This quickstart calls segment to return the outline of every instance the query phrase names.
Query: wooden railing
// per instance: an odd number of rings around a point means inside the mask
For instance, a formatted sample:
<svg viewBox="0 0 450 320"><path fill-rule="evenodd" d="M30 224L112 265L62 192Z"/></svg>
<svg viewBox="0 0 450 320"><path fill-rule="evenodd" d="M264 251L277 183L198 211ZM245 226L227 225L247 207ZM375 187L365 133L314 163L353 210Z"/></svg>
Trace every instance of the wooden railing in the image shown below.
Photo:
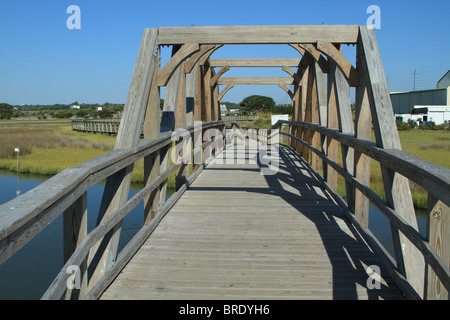
<svg viewBox="0 0 450 320"><path fill-rule="evenodd" d="M259 116L257 115L232 115L230 116L221 116L222 120L227 120L244 121L254 121L259 119Z"/></svg>
<svg viewBox="0 0 450 320"><path fill-rule="evenodd" d="M96 299L156 227L160 221L207 164L223 147L223 131L227 122L223 121L204 123L200 129L216 128L216 135L209 135L210 139L191 149L191 156L203 159L193 167L191 172L181 169L189 165L179 161L174 162L165 170L146 184L147 185L100 223L88 235L86 228L86 206L87 190L97 183L121 173L140 159L156 159L177 148L177 143L173 141L176 133L171 131L161 134L158 138L142 140L136 146L129 149L116 150L65 170L44 182L30 191L0 206L0 264L4 262L25 245L60 215L64 212L65 265L42 298L47 299L59 299L65 295L68 298ZM96 263L95 256L104 249L98 244L106 239L114 229L119 227L127 214L144 200L148 207L158 208L155 213L145 217L145 223L137 233L120 252L117 257L94 283L88 278L87 271ZM176 175L178 189L165 201L165 188L170 175ZM75 265L80 287L69 291L67 284L74 272ZM194 126L184 129L191 135L198 134L202 137L202 132L194 132Z"/></svg>
<svg viewBox="0 0 450 320"><path fill-rule="evenodd" d="M72 130L76 131L87 132L102 133L113 134L117 134L119 130L120 119L99 119L95 120L77 119L72 119L71 123L72 127Z"/></svg>
<svg viewBox="0 0 450 320"><path fill-rule="evenodd" d="M117 118L113 118L111 119L98 119L94 120L84 119L72 119L71 122L72 130L76 131L97 133L116 134L118 133L121 119ZM260 118L256 115L238 115L236 116L222 116L220 120L229 121L229 120L236 121L254 121Z"/></svg>
<svg viewBox="0 0 450 320"><path fill-rule="evenodd" d="M414 300L422 298L422 292L416 292L407 278L404 264L417 263L417 261L404 261L403 250L395 251L395 257L391 256L388 251L368 228L368 210L363 206L355 204L355 193L358 192L367 199L366 206L369 200L386 216L393 232L399 232L405 236L422 255L427 266L423 277L424 299L439 299L446 298L450 289L449 246L448 232L450 215L450 170L399 150L378 148L374 141L354 138L354 135L345 134L336 129L331 129L316 124L297 121L286 121L280 120L270 130L278 129L280 134L289 138L289 143L280 145L296 153L300 158L321 182L335 200L343 209L350 221L355 226L369 246L380 258L386 269L406 295ZM347 168L331 158L326 150L318 148L300 138L289 133L299 131L296 129L308 130L319 135L322 141L327 139L330 145L332 139L339 143L342 149L348 148L379 162L381 166L400 174L425 189L429 196L429 205L427 219L427 237L423 236L391 206L372 190L369 185L360 181L353 172L353 168ZM346 190L347 202L339 196L335 187L330 186L329 174L331 169L340 174L351 187ZM315 164L309 150L319 157L323 162L319 167ZM389 192L395 192L394 188L387 186L386 191L386 199L393 196ZM249 129L249 135L258 136L257 129ZM289 126L288 132L281 130L282 123ZM393 236L393 241L400 241L400 237ZM264 129L263 136L272 135Z"/></svg>

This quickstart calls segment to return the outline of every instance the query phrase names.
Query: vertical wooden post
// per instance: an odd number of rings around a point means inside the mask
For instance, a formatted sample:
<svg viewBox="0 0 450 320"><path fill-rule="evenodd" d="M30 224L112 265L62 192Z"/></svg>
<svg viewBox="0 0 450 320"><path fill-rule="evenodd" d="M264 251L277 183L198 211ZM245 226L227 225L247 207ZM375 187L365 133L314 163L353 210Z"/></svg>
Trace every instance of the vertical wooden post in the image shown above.
<svg viewBox="0 0 450 320"><path fill-rule="evenodd" d="M160 90L157 84L159 64L155 64L155 69L152 84L150 91L144 122L143 131L145 140L146 139L158 138L160 131ZM144 182L146 186L160 174L160 153L158 151L144 158ZM159 188L156 188L149 196L144 199L144 223L149 224L151 220L155 217L158 211L159 192ZM159 50L158 48L157 61L159 61Z"/></svg>
<svg viewBox="0 0 450 320"><path fill-rule="evenodd" d="M319 112L319 125L326 127L327 125L327 92L325 78L324 74L316 60L314 69L315 73L317 94L317 100ZM320 134L320 144L322 153L326 155L327 150L326 139L325 135ZM326 180L327 172L327 166L325 161L322 161L323 176Z"/></svg>
<svg viewBox="0 0 450 320"><path fill-rule="evenodd" d="M156 55L158 44L158 29L145 29L142 39L128 94L115 145L115 149L125 149L130 148L138 144L142 129L143 122L156 62ZM99 214L97 224L114 213L120 206L127 201L131 180L133 165L121 170L108 178L106 183ZM89 261L91 262L92 275L89 283L89 289L93 287L100 278L113 263L116 259L121 228L121 222L116 227L107 234L104 239L97 244L91 249Z"/></svg>
<svg viewBox="0 0 450 320"><path fill-rule="evenodd" d="M311 122L315 124L320 124L319 103L318 104L317 85L316 68L317 66L315 61L311 66L311 72L310 74L312 79L311 96ZM321 149L321 139L320 134L316 132L311 130L311 145L317 149ZM321 160L320 156L313 152L311 152L311 166L318 172L320 172L320 166Z"/></svg>
<svg viewBox="0 0 450 320"><path fill-rule="evenodd" d="M204 118L204 109L203 72L203 68L201 64L197 62L197 65L193 68L197 69L197 74L195 92L194 115L194 127L197 127L197 124L201 124L201 123ZM195 129L194 132L193 147L195 150L193 157L193 171L196 171L200 166L202 158L202 150L201 150L203 131L198 132Z"/></svg>
<svg viewBox="0 0 450 320"><path fill-rule="evenodd" d="M196 99L196 95L197 83L199 76L199 70L197 64L195 64L191 72L187 74L186 91L186 127L194 126L195 117L196 107L197 106ZM192 153L193 149L194 139L195 137L193 132L191 138L191 145L189 149L191 153L190 160L190 166L189 164L190 169L186 171L186 177L188 177L192 170L193 171L195 167L194 162L194 156Z"/></svg>
<svg viewBox="0 0 450 320"><path fill-rule="evenodd" d="M375 31L365 26L360 26L360 30L358 42L358 48L361 58L361 70L366 78L366 83L369 95L373 123L376 140L378 147L388 149L401 149L399 136L396 127L393 110L385 75L375 35ZM401 272L404 267L406 277L419 296L423 297L424 291L424 282L425 262L421 253L404 235L399 233L398 229L391 225L394 244L394 249L396 253L397 266ZM382 173L387 204L392 208L415 229L418 230L417 220L415 214L408 179L399 174L394 172L385 166L381 166Z"/></svg>
<svg viewBox="0 0 450 320"><path fill-rule="evenodd" d="M337 103L336 92L335 73L331 71L334 64L330 59L328 59L330 72L328 74L327 78L328 104L328 108L327 127L329 128L338 129L338 118ZM338 142L335 140L328 137L327 140L327 154L329 159L337 163L338 161ZM338 174L333 168L329 167L327 169L327 183L333 191L337 192L338 178Z"/></svg>
<svg viewBox="0 0 450 320"><path fill-rule="evenodd" d="M360 77L359 86L356 87L355 108L355 134L356 138L366 140L371 140L372 130L371 125L372 123L368 93L365 81L365 77L361 75L360 71ZM355 150L354 153L354 175L359 181L368 187L370 187L370 157L367 156ZM369 201L357 188L355 191L355 201L354 212L357 219L364 227L368 227L369 223ZM357 53L357 69L362 71L361 62L361 58Z"/></svg>
<svg viewBox="0 0 450 320"><path fill-rule="evenodd" d="M308 84L309 74L309 66L299 66L299 70L301 73L301 79L299 85L299 91L297 97L295 98L299 100L298 104L299 108L298 109L299 111L297 115L297 121L306 121L306 105ZM297 138L303 139L304 135L304 129L301 127L297 127L296 134ZM303 154L305 147L300 143L296 143L296 150L299 154Z"/></svg>
<svg viewBox="0 0 450 320"><path fill-rule="evenodd" d="M161 120L160 133L167 132L174 130L176 119L176 111L178 104L182 79L184 76L183 64L181 64L175 70L169 80L166 87L166 91L164 99L163 112ZM160 170L163 172L169 169L171 156L172 144L160 150ZM167 180L161 184L160 191L160 201L162 207L166 199L167 185ZM173 57L180 48L179 46L174 46L173 49L172 55Z"/></svg>
<svg viewBox="0 0 450 320"><path fill-rule="evenodd" d="M293 108L292 121L298 121L300 109L300 103L301 95L300 97L301 92L301 88L299 83L295 83L294 88L294 97L292 102L293 104ZM291 135L296 136L297 128L298 127L289 125L289 131L288 131ZM289 145L294 149L296 149L296 144L295 140L291 139Z"/></svg>
<svg viewBox="0 0 450 320"><path fill-rule="evenodd" d="M66 263L83 239L87 234L87 192L85 192L65 211L63 216L64 252L64 263ZM66 289L66 299L72 299L76 300L84 298L87 292L87 260L84 260L80 266L76 266L80 273L75 275L75 280L80 285L79 289L74 290Z"/></svg>
<svg viewBox="0 0 450 320"><path fill-rule="evenodd" d="M212 92L210 82L211 84L211 69L210 64L208 59L204 65L204 91L205 113L205 117L204 122L212 122L212 114L213 110L212 103ZM208 146L203 150L204 158L206 161L211 155L212 147ZM210 134L212 130L204 130L203 137L203 141L207 141L211 138Z"/></svg>
<svg viewBox="0 0 450 320"><path fill-rule="evenodd" d="M334 72L335 83L339 126L340 131L345 134L354 135L354 127L352 114L350 101L349 86L347 81L341 70L334 65L330 70L330 73ZM343 168L353 176L354 164L354 153L353 149L341 143L341 150L343 162ZM351 183L345 181L347 204L351 211L354 211L354 189Z"/></svg>
<svg viewBox="0 0 450 320"><path fill-rule="evenodd" d="M427 239L431 246L446 264L447 266L450 265L450 208L431 194L429 194L428 199L427 233ZM429 300L449 300L449 294L435 274L431 267L427 266L426 275L426 282L427 282L425 298Z"/></svg>
<svg viewBox="0 0 450 320"><path fill-rule="evenodd" d="M179 84L179 94L178 99L175 116L175 129L184 128L186 127L186 75L184 72L184 66L185 62L184 61L180 67L183 71L181 72L181 76ZM187 165L183 162L182 166L181 166L176 175L175 187L177 191L186 181L187 169ZM181 156L182 157L186 156L183 150L187 147L183 145L181 149L181 154L175 157ZM178 144L183 144L188 142L183 137L180 142L175 142ZM190 142L190 136L189 139Z"/></svg>
<svg viewBox="0 0 450 320"><path fill-rule="evenodd" d="M307 70L308 76L306 83L305 107L304 116L304 121L311 123L312 121L312 109L314 89L313 90L314 84L314 79L313 66L309 65ZM308 129L303 129L303 139L306 143L311 144L312 138L312 130ZM302 157L307 161L310 162L310 151L308 147L303 147Z"/></svg>

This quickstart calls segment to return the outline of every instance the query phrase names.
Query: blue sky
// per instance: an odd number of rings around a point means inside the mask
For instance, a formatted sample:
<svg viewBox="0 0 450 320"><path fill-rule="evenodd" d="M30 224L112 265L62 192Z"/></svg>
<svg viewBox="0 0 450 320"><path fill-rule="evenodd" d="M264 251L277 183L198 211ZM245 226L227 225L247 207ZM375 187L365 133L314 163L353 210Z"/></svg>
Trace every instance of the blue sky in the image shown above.
<svg viewBox="0 0 450 320"><path fill-rule="evenodd" d="M413 90L414 84L413 74L416 69L416 89L434 89L435 83L450 69L450 29L448 25L450 14L450 0L413 1L364 1L313 1L287 0L283 1L249 0L207 1L79 0L0 0L0 101L12 104L47 104L79 102L84 103L125 102L144 27L153 28L164 26L251 25L365 24L370 15L366 12L369 5L377 5L381 10L381 28L376 31L386 75L392 91ZM219 49L212 57L299 57L295 50L287 46L230 46ZM238 102L250 94L263 94L273 97L277 103L286 103L290 100L278 86L238 86L227 93L224 100ZM224 76L252 75L259 76L287 76L281 69L271 70L232 70ZM70 15L66 11L71 4L81 8L81 30L69 30L65 24ZM354 61L354 48L350 47L344 51L350 61Z"/></svg>

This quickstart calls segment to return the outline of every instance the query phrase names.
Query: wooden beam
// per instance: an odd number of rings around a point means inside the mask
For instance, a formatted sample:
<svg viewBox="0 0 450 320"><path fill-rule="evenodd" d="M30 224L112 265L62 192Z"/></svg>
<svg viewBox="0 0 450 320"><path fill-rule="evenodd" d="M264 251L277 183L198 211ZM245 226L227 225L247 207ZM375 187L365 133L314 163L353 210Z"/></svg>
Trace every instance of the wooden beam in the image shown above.
<svg viewBox="0 0 450 320"><path fill-rule="evenodd" d="M218 95L218 99L220 102L223 98L223 97L226 93L228 91L235 86L233 85L235 84L228 84L226 88L220 92L219 97Z"/></svg>
<svg viewBox="0 0 450 320"><path fill-rule="evenodd" d="M163 27L159 28L159 42L163 45L171 45L195 42L202 44L279 44L302 43L316 43L317 41L339 43L356 43L358 35L358 26L352 25L295 25L287 26L203 26L181 27Z"/></svg>
<svg viewBox="0 0 450 320"><path fill-rule="evenodd" d="M200 47L198 43L187 43L180 48L176 53L164 66L159 72L158 85L161 86L166 86L170 78L179 65L183 62L194 53L200 50Z"/></svg>
<svg viewBox="0 0 450 320"><path fill-rule="evenodd" d="M245 85L243 84L252 85L271 85L269 84L277 85L280 83L289 84L293 84L294 82L293 78L281 77L231 77L227 78L220 78L217 83L220 85L221 84L226 84Z"/></svg>
<svg viewBox="0 0 450 320"><path fill-rule="evenodd" d="M429 193L428 202L427 231L427 238L431 246L441 258L447 266L450 264L450 208L437 198L430 194ZM427 267L427 277L426 298L429 300L449 300L449 293L429 265Z"/></svg>
<svg viewBox="0 0 450 320"><path fill-rule="evenodd" d="M360 79L359 84L356 88L355 101L355 134L356 138L369 141L371 140L372 132L372 126L367 124L372 124L370 101L368 95L366 80L360 73ZM355 149L354 154L354 170L355 178L367 187L370 187L370 166L371 158ZM355 189L355 199L354 214L363 227L368 228L369 224L369 200L359 189ZM357 57L356 62L358 70L361 70L361 59L358 54Z"/></svg>
<svg viewBox="0 0 450 320"><path fill-rule="evenodd" d="M159 137L160 131L160 117L161 113L160 108L160 89L157 84L159 65L155 63L155 69L146 111L143 129L144 139L150 139ZM144 157L144 181L145 185L150 184L160 173L160 154L159 151ZM144 199L144 223L149 224L151 220L155 217L158 211L159 191L159 187ZM160 54L160 50L158 50L156 59L159 61Z"/></svg>
<svg viewBox="0 0 450 320"><path fill-rule="evenodd" d="M137 145L139 141L140 137L154 72L155 68L156 60L158 29L145 29L142 39L139 51L125 105L124 111L115 144L115 149L128 149ZM121 205L127 201L133 169L133 164L111 176L107 179L98 217L97 224L108 217L118 209ZM121 222L100 242L91 250L91 254L89 258L92 262L91 267L94 271L89 282L90 289L101 277L111 265L116 258L121 228Z"/></svg>
<svg viewBox="0 0 450 320"><path fill-rule="evenodd" d="M338 129L339 125L338 120L337 101L336 92L336 85L335 80L334 73L330 72L327 77L327 84L328 100L327 104L328 108L327 119L327 128ZM338 162L338 142L330 137L327 137L327 155L329 159L335 162ZM327 175L326 179L327 183L333 191L337 192L338 178L338 173L332 167L328 167L327 171ZM329 62L331 65L332 63L330 60ZM332 67L330 64L330 70Z"/></svg>
<svg viewBox="0 0 450 320"><path fill-rule="evenodd" d="M225 66L234 67L280 67L284 65L295 67L297 67L301 59L293 58L271 58L249 59L241 59L235 58L233 59L211 59L210 63L212 67L221 67Z"/></svg>
<svg viewBox="0 0 450 320"><path fill-rule="evenodd" d="M341 70L335 66L330 68L330 73L333 72L335 81L339 127L340 132L354 136L354 129L350 98L350 91L349 86ZM354 171L354 153L353 149L341 144L341 149L344 169L348 171L352 176ZM353 211L354 209L354 187L346 180L346 195L348 207Z"/></svg>
<svg viewBox="0 0 450 320"><path fill-rule="evenodd" d="M210 85L213 87L216 86L218 80L225 72L229 71L230 67L231 66L225 66L221 68L211 79Z"/></svg>
<svg viewBox="0 0 450 320"><path fill-rule="evenodd" d="M329 69L329 66L326 59L323 56L320 51L318 51L316 47L312 44L300 44L297 46L299 46L309 52L314 58L322 70L323 73L328 73Z"/></svg>
<svg viewBox="0 0 450 320"><path fill-rule="evenodd" d="M289 66L285 65L283 65L282 68L282 70L286 72L294 78L295 83L300 83L301 79L301 77L292 70Z"/></svg>
<svg viewBox="0 0 450 320"><path fill-rule="evenodd" d="M401 150L400 141L396 127L394 114L384 71L378 46L374 30L361 25L358 46L358 52L360 52L361 64L361 68L360 72L363 72L367 86L375 135L377 144L380 148ZM387 204L392 208L416 230L418 230L417 221L411 195L408 179L384 166L381 167ZM392 231L394 246L398 266L401 271L403 259L407 279L419 295L423 298L424 288L424 277L425 263L422 255L403 234L400 234L396 228L392 227Z"/></svg>
<svg viewBox="0 0 450 320"><path fill-rule="evenodd" d="M345 76L350 86L355 87L359 84L359 79L358 72L351 64L335 46L331 43L318 41L317 44L317 49L328 57L335 62L335 63L341 70Z"/></svg>
<svg viewBox="0 0 450 320"><path fill-rule="evenodd" d="M291 91L290 90L284 83L279 83L279 87L283 89L289 96L293 101L294 99L294 93Z"/></svg>
<svg viewBox="0 0 450 320"><path fill-rule="evenodd" d="M81 197L76 200L68 209L64 211L63 218L63 226L64 234L63 232L64 244L64 264L68 261L73 253L87 235L87 192L84 192ZM87 259L84 259L78 270L79 274L75 277L75 281L81 281L77 284L81 287L72 289L67 288L66 293L66 300L75 299L73 300L84 299L87 292L88 275L87 274Z"/></svg>
<svg viewBox="0 0 450 320"><path fill-rule="evenodd" d="M206 55L209 57L214 51L221 47L221 45L200 45L200 50L194 53L188 60L185 65L184 70L185 73L191 73L195 65L200 59L208 53L210 54Z"/></svg>

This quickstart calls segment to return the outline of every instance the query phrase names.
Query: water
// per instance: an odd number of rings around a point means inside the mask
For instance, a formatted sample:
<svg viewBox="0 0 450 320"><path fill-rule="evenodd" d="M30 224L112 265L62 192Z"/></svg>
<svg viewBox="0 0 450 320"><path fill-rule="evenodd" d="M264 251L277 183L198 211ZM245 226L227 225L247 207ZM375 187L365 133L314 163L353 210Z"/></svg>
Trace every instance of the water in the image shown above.
<svg viewBox="0 0 450 320"><path fill-rule="evenodd" d="M52 282L63 266L63 249L62 214L57 219L0 267L0 300L13 299L40 299L44 292ZM16 197L20 193L24 193L44 181L43 177L22 174L19 176L13 175L0 171L0 204ZM371 205L370 210L369 228L393 256L391 232L387 218L375 207ZM139 230L143 223L143 204L141 203L124 219L121 240L121 247ZM88 189L88 231L92 230L95 226L103 192L104 184L100 183ZM426 225L426 212L416 212L420 234L425 235ZM131 187L129 198L139 190L139 186ZM167 191L169 195L172 191Z"/></svg>
<svg viewBox="0 0 450 320"><path fill-rule="evenodd" d="M25 299L29 300L40 299L64 265L63 256L63 218L61 214L51 224L8 260L0 266L0 300L13 299ZM20 176L13 175L0 171L0 203L4 203L33 188L44 181L43 177L20 174ZM128 242L141 227L144 221L143 214L144 208L142 202L124 218L119 250ZM88 202L88 231L94 230L105 184L99 183L89 189L87 194ZM132 186L128 197L132 197L142 186Z"/></svg>

